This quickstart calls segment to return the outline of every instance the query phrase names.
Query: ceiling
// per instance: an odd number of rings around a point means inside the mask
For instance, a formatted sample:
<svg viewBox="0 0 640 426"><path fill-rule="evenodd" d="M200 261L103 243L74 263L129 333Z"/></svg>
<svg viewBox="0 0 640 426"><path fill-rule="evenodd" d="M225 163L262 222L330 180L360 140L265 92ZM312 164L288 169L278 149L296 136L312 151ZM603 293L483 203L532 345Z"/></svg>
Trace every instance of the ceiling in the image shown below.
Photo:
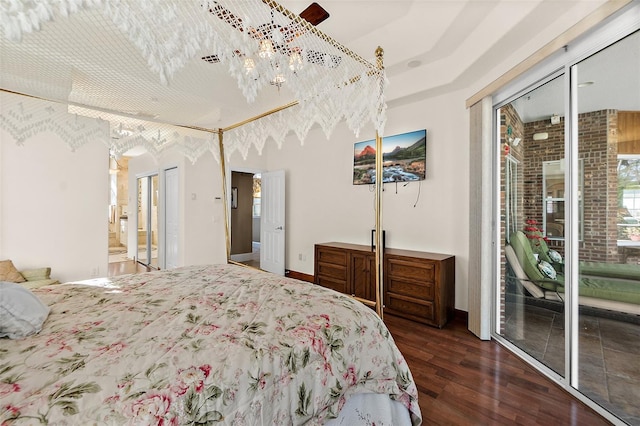
<svg viewBox="0 0 640 426"><path fill-rule="evenodd" d="M579 62L576 67L578 80L577 104L579 113L608 109L614 109L626 111L640 111L640 32L637 31L629 36ZM565 100L565 76L562 75L523 95L512 102L522 120L526 123L550 118L553 115L564 116Z"/></svg>
<svg viewBox="0 0 640 426"><path fill-rule="evenodd" d="M390 83L386 92L386 100L391 105L461 89L478 90L518 63L602 5L606 1L508 0L377 0L319 0L320 4L329 12L330 18L319 24L317 28L364 58L375 64L374 50L380 45L384 50L384 63ZM248 103L237 84L222 64L203 61L200 57L217 53L205 48L198 51L196 57L181 67L163 84L136 48L116 25L95 11L83 11L42 24L40 30L23 35L21 42L10 41L4 34L0 35L0 88L47 99L69 100L98 110L116 112L147 120L213 129L223 128L295 100L285 82L281 88L273 86L264 88L253 103ZM309 5L309 1L281 0L284 7L297 14ZM181 1L159 0L180 6ZM0 7L9 7L7 2L0 2Z"/></svg>

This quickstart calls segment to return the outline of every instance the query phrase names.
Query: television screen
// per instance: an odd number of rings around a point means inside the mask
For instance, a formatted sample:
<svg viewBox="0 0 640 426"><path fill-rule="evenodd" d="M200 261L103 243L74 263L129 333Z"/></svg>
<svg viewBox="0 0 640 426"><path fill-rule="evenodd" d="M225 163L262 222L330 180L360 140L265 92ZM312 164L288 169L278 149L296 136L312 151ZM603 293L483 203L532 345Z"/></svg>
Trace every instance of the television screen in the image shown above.
<svg viewBox="0 0 640 426"><path fill-rule="evenodd" d="M383 183L398 182L408 182L424 180L426 176L426 129L387 137L383 137ZM354 159L353 184L376 184L375 170L376 146L375 139L356 143L354 147Z"/></svg>

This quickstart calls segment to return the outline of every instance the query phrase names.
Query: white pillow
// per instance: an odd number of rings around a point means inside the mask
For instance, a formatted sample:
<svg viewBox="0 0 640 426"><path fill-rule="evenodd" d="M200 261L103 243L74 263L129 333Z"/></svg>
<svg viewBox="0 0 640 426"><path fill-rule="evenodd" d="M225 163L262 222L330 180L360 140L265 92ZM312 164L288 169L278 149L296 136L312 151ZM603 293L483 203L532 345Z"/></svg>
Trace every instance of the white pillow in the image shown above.
<svg viewBox="0 0 640 426"><path fill-rule="evenodd" d="M47 319L50 309L40 301L34 293L18 284L6 282L0 282L0 337L8 337L12 339L20 339L39 332L42 328L43 323Z"/></svg>
<svg viewBox="0 0 640 426"><path fill-rule="evenodd" d="M549 250L548 254L550 259L554 262L557 263L562 263L562 256L555 250Z"/></svg>
<svg viewBox="0 0 640 426"><path fill-rule="evenodd" d="M538 267L545 276L553 280L557 279L557 274L555 270L551 264L543 260L542 260L538 263Z"/></svg>

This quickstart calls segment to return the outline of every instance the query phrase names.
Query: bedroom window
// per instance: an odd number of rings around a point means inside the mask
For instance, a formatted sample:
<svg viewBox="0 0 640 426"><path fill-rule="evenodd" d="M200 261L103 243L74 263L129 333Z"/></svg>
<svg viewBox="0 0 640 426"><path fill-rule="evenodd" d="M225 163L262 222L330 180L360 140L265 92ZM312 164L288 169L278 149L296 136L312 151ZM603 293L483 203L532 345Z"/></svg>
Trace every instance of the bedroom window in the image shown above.
<svg viewBox="0 0 640 426"><path fill-rule="evenodd" d="M261 216L261 176L258 172L258 174L254 174L253 179L253 203L252 208L253 218L257 218Z"/></svg>
<svg viewBox="0 0 640 426"><path fill-rule="evenodd" d="M640 247L640 155L636 154L619 154L617 171L618 181L618 197L617 236L618 246L632 247L635 242Z"/></svg>

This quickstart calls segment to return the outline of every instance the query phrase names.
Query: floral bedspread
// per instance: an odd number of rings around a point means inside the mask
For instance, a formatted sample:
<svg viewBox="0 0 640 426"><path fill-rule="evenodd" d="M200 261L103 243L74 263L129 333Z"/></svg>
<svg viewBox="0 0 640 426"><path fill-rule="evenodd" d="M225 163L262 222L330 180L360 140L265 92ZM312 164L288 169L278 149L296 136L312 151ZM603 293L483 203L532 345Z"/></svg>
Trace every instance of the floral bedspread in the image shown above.
<svg viewBox="0 0 640 426"><path fill-rule="evenodd" d="M0 424L111 425L158 425L201 424L260 425L320 424L336 415L349 396L358 393L385 393L409 408L413 424L421 423L415 384L405 361L386 328L371 309L347 297L315 285L233 265L209 265L119 277L80 284L63 284L40 288L33 292L52 310L40 333L21 340L0 339Z"/></svg>

